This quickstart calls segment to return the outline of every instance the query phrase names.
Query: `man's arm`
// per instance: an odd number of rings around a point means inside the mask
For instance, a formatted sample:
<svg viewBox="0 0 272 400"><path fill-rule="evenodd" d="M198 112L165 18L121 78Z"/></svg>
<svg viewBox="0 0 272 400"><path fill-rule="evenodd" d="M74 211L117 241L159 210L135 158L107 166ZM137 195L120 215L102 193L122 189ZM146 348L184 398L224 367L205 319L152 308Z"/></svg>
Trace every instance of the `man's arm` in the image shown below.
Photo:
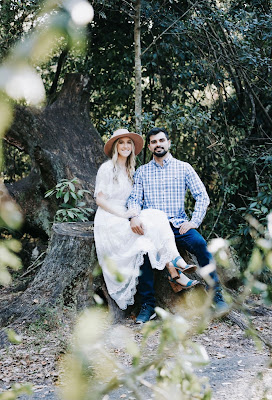
<svg viewBox="0 0 272 400"><path fill-rule="evenodd" d="M127 206L129 211L132 211L139 215L143 204L143 186L141 172L141 168L138 168L135 173L134 178L134 183L132 191L129 197L127 202ZM130 225L133 232L140 235L143 235L144 233L143 225L138 217L138 215L136 215L136 216L130 219Z"/></svg>
<svg viewBox="0 0 272 400"><path fill-rule="evenodd" d="M186 185L190 190L196 202L195 203L194 211L190 222L194 228L198 228L202 222L206 213L207 208L210 202L207 192L204 185L198 175L195 171L190 164L187 164L186 177Z"/></svg>

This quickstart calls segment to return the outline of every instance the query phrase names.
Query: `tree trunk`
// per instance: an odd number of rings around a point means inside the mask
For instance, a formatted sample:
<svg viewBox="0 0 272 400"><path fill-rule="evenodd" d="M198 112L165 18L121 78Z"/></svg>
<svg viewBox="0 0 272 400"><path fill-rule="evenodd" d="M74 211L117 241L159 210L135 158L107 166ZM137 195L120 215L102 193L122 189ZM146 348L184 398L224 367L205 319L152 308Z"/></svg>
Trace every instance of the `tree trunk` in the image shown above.
<svg viewBox="0 0 272 400"><path fill-rule="evenodd" d="M12 321L21 322L25 321L28 322L38 319L44 309L56 306L58 304L63 304L76 303L78 308L82 308L94 304L93 296L96 290L102 287L103 280L101 276L93 279L93 271L97 263L95 251L93 232L93 222L88 223L68 223L54 224L52 230L52 234L46 256L40 269L28 288L16 300L0 311L0 315L1 327Z"/></svg>
<svg viewBox="0 0 272 400"><path fill-rule="evenodd" d="M135 5L134 29L135 54L135 114L136 132L142 135L142 95L141 78L142 80L141 71L141 39L140 34L141 36L140 26L141 4L141 0L136 0Z"/></svg>
<svg viewBox="0 0 272 400"><path fill-rule="evenodd" d="M66 78L61 91L56 101L40 111L21 106L15 108L14 122L6 136L6 140L11 144L16 146L30 155L32 162L32 171L28 177L7 186L10 193L22 208L25 218L25 230L34 235L40 236L44 234L49 235L50 229L50 223L53 219L57 206L56 202L51 198L45 200L44 195L47 190L52 188L60 179L77 177L82 188L90 190L93 194L97 169L106 158L103 151L103 142L91 122L89 116L89 92L88 87L89 79L79 74L69 74ZM90 207L95 207L95 200L91 196L88 200Z"/></svg>

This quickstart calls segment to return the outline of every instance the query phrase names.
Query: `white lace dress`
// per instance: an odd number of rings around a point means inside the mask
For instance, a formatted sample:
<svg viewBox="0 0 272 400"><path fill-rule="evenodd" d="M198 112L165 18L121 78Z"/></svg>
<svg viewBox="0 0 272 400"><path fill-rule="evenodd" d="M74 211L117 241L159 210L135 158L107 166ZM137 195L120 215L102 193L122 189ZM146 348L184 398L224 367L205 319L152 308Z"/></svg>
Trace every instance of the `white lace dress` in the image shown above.
<svg viewBox="0 0 272 400"><path fill-rule="evenodd" d="M98 207L94 221L94 236L98 260L101 267L109 295L113 298L121 309L126 309L128 305L133 304L137 286L140 267L143 263L143 254L148 254L153 269L163 270L167 262L172 260L179 255L175 243L174 235L168 221L166 214L160 210L152 209L141 210L140 217L144 227L144 235L140 235L133 233L130 227L130 223L127 219L116 216ZM113 182L113 164L110 159L100 167L96 178L95 197L100 191L106 196L112 206L121 211L126 212L126 203L132 189L132 185L125 173L119 173L118 178L118 182Z"/></svg>

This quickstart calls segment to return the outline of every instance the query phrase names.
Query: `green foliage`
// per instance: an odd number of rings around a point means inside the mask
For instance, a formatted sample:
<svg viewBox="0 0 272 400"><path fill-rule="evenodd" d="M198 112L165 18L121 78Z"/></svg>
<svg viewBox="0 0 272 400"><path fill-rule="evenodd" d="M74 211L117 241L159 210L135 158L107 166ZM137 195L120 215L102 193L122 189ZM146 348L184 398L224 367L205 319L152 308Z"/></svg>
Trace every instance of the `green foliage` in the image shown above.
<svg viewBox="0 0 272 400"><path fill-rule="evenodd" d="M22 36L26 35L29 30L33 27L35 19L40 11L43 1L36 0L34 1L29 1L19 2L15 0L11 0L8 2L1 2L0 9L1 14L0 33L0 51L1 59L5 58L10 50L14 45L17 41L22 39Z"/></svg>
<svg viewBox="0 0 272 400"><path fill-rule="evenodd" d="M3 171L4 183L11 183L23 178L27 176L30 172L32 163L31 162L29 155L19 150L19 149L4 143L3 149L4 163Z"/></svg>
<svg viewBox="0 0 272 400"><path fill-rule="evenodd" d="M248 199L250 203L248 207L242 207L238 209L246 214L244 215L251 215L258 219L260 223L265 223L266 219L267 221L268 214L272 208L272 187L271 183L261 183L259 186L259 191L255 197L249 197Z"/></svg>
<svg viewBox="0 0 272 400"><path fill-rule="evenodd" d="M84 222L88 221L88 217L94 210L90 208L86 207L86 202L82 201L85 194L92 194L87 190L81 189L77 189L75 185L79 182L77 178L73 178L72 180L62 179L60 181L54 188L47 191L44 198L55 195L56 199L62 201L57 212L56 211L55 220L57 222L75 222L80 221Z"/></svg>

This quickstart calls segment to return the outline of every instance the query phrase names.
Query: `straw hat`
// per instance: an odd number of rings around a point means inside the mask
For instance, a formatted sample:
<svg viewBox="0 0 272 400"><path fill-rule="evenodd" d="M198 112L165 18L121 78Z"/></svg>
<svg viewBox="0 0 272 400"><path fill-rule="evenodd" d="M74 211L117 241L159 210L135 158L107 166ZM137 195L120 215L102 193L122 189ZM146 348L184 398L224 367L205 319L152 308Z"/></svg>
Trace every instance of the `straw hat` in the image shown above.
<svg viewBox="0 0 272 400"><path fill-rule="evenodd" d="M126 129L119 129L115 131L111 137L106 143L104 147L104 151L107 156L111 157L112 148L115 141L121 137L128 137L132 139L134 143L135 147L135 155L139 154L143 147L144 143L142 136L136 133L132 132L130 132Z"/></svg>

